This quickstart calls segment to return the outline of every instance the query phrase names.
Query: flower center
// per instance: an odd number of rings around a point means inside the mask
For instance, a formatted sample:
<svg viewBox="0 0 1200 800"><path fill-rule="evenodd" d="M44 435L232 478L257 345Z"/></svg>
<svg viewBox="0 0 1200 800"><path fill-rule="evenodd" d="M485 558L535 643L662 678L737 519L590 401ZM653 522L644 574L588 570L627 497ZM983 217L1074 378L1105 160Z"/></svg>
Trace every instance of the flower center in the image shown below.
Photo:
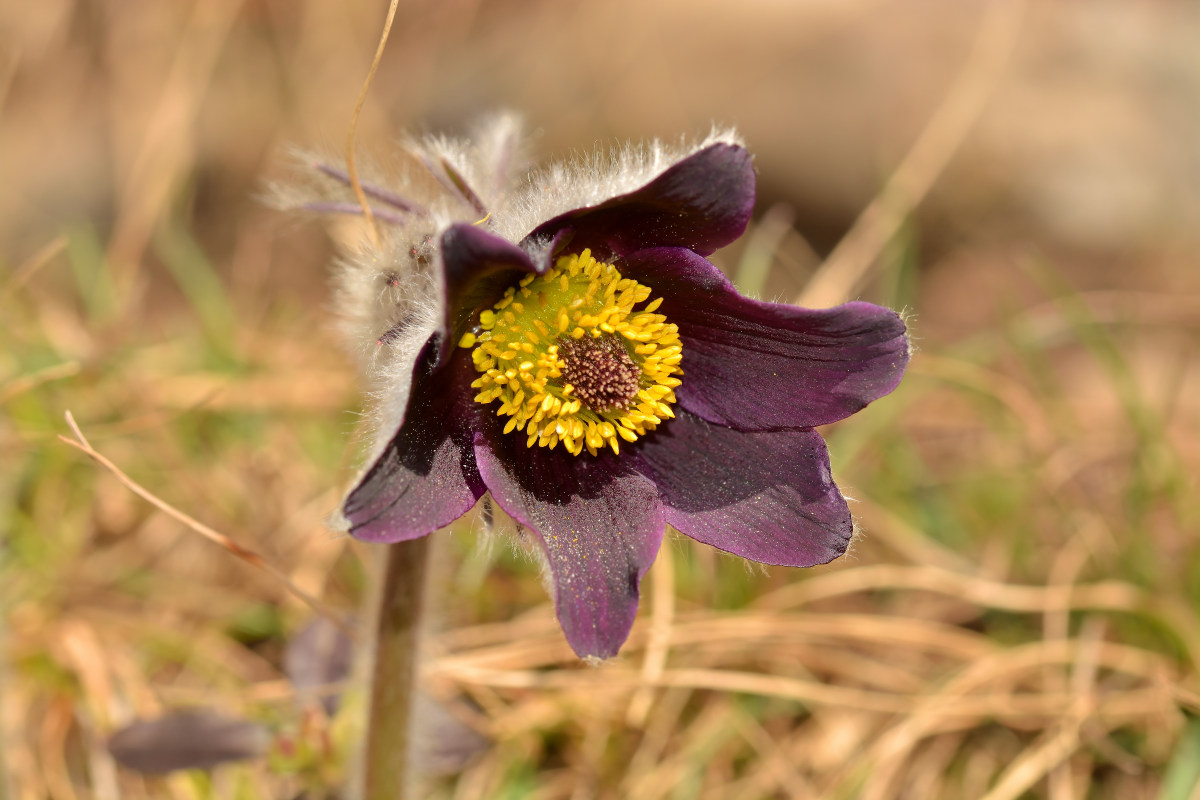
<svg viewBox="0 0 1200 800"><path fill-rule="evenodd" d="M543 275L525 275L517 286L510 287L492 309L481 312L475 332L464 334L458 345L472 349L472 362L481 376L471 384L479 391L474 400L486 404L500 399L497 415L510 417L503 432L525 431L528 445L554 447L560 442L575 456L585 449L594 456L607 444L619 454L619 438L632 443L674 415L670 406L677 401L673 390L681 384L681 346L677 327L655 312L661 303L661 297L636 310L651 295L651 288L622 276L614 266L596 261L588 250L562 258Z"/></svg>
<svg viewBox="0 0 1200 800"><path fill-rule="evenodd" d="M577 340L563 335L557 341L559 358L563 363L561 370L563 380L574 387L574 396L590 409L599 412L626 409L632 405L640 388L641 369L633 360L620 340L614 334L603 334L598 337L585 336Z"/></svg>

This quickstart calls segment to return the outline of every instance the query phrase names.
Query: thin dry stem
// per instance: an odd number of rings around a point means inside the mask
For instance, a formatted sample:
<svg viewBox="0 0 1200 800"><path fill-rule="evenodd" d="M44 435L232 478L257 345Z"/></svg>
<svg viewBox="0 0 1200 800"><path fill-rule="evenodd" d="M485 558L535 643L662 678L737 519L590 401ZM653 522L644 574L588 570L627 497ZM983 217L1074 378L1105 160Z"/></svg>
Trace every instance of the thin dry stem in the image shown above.
<svg viewBox="0 0 1200 800"><path fill-rule="evenodd" d="M76 361L71 361L53 365L13 379L0 386L0 405L14 398L41 385L73 376L79 373L82 365Z"/></svg>
<svg viewBox="0 0 1200 800"><path fill-rule="evenodd" d="M41 248L28 259L14 270L4 282L2 291L0 291L0 299L8 299L14 294L38 272L66 249L66 237L60 235L49 242Z"/></svg>
<svg viewBox="0 0 1200 800"><path fill-rule="evenodd" d="M994 0L985 11L975 44L959 77L905 158L879 194L866 208L795 301L798 305L820 308L835 305L854 295L883 249L900 228L904 220L923 199L942 172L979 116L1000 78L1018 37L1025 4L1024 0Z"/></svg>
<svg viewBox="0 0 1200 800"><path fill-rule="evenodd" d="M131 287L141 268L144 253L156 223L170 204L171 194L189 164L191 136L208 85L216 68L224 45L242 7L244 0L213 0L194 5L175 49L169 70L165 74L149 124L143 127L135 158L123 176L119 209L107 255L119 285L126 289Z"/></svg>
<svg viewBox="0 0 1200 800"><path fill-rule="evenodd" d="M65 415L66 421L74 435L74 439L60 435L58 439L79 450L105 468L124 486L157 508L199 534L222 547L238 558L273 577L290 593L322 616L330 620L352 638L355 634L342 617L313 596L296 586L285 573L256 553L164 501L132 479L111 461L92 447L75 421L71 412L67 411Z"/></svg>
<svg viewBox="0 0 1200 800"><path fill-rule="evenodd" d="M361 89L352 114L346 139L345 153L347 172L352 189L361 207L372 242L377 248L380 243L380 237L375 216L360 181L357 169L355 154L355 144L358 124L370 87L383 56L391 30L399 0L391 0L381 36L370 69Z"/></svg>
<svg viewBox="0 0 1200 800"><path fill-rule="evenodd" d="M646 684L635 693L630 703L626 716L627 724L639 728L644 726L654 699L654 692L651 686L662 674L665 668L670 647L670 638L675 612L674 560L669 541L664 543L660 550L653 570L652 615L651 631L643 663L643 674Z"/></svg>

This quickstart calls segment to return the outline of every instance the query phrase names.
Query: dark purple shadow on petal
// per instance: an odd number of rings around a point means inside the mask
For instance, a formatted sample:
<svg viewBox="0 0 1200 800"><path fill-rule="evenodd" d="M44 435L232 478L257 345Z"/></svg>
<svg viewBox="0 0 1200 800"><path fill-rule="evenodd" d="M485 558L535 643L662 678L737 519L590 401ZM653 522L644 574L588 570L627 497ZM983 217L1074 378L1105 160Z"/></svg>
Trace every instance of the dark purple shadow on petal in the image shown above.
<svg viewBox="0 0 1200 800"><path fill-rule="evenodd" d="M440 244L443 262L443 295L445 299L444 326L445 335L438 356L439 363L449 356L456 344L473 323L475 312L497 301L507 287L517 282L525 274L538 271L526 253L517 246L474 225L460 223L451 226L443 233Z"/></svg>
<svg viewBox="0 0 1200 800"><path fill-rule="evenodd" d="M827 449L819 434L811 430L743 432L710 424L684 411L644 439L639 451L640 468L657 483L667 522L690 537L720 549L761 563L802 567L827 563L845 552L852 534L852 521L846 501L832 480Z"/></svg>
<svg viewBox="0 0 1200 800"><path fill-rule="evenodd" d="M673 165L645 186L597 205L567 212L540 225L527 238L547 239L567 228L573 235L563 244L575 253L589 247L597 257L604 259L651 247L684 247L706 255L738 238L744 231L752 213L755 197L755 177L750 156L743 147L727 144L715 144L696 152Z"/></svg>
<svg viewBox="0 0 1200 800"><path fill-rule="evenodd" d="M715 265L687 250L661 248L632 254L620 267L622 273L649 286L665 299L659 311L678 326L683 346L683 384L677 392L682 407L711 422L744 430L818 426L843 419L896 388L909 358L905 324L895 311L864 302L853 302L820 311L741 297Z"/></svg>
<svg viewBox="0 0 1200 800"><path fill-rule="evenodd" d="M610 454L573 456L561 449L526 448L524 434L503 434L493 425L475 438L479 471L497 503L518 522L535 532L540 538L554 582L557 615L568 641L579 657L612 658L628 636L637 611L640 580L656 556L664 529L662 512L652 481L630 469L630 462Z"/></svg>
<svg viewBox="0 0 1200 800"><path fill-rule="evenodd" d="M349 521L351 534L362 541L395 542L418 538L452 522L470 509L485 491L474 462L472 434L480 406L472 401L474 391L469 385L477 376L465 350L439 371L430 369L438 340L435 333L417 358L411 394L402 424L384 450L343 503L343 513Z"/></svg>

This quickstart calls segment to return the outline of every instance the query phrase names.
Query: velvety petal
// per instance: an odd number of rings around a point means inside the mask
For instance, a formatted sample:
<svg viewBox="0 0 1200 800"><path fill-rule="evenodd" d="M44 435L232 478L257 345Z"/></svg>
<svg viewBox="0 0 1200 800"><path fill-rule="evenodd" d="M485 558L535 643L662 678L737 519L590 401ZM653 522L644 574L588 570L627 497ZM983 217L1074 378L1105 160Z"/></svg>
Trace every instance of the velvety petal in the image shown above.
<svg viewBox="0 0 1200 800"><path fill-rule="evenodd" d="M738 238L744 231L752 213L755 197L755 177L750 156L743 147L720 143L706 147L679 161L642 188L596 205L567 212L538 226L527 238L546 239L565 230L570 232L565 244L573 253L589 247L598 258L617 256L650 247L682 247L706 255Z"/></svg>
<svg viewBox="0 0 1200 800"><path fill-rule="evenodd" d="M711 424L684 411L644 439L638 452L639 468L655 481L668 523L690 537L720 549L762 563L801 567L827 563L845 552L852 534L852 520L845 500L832 480L827 450L821 436L813 430L795 430L744 432Z"/></svg>
<svg viewBox="0 0 1200 800"><path fill-rule="evenodd" d="M683 383L677 392L680 406L712 422L746 431L823 425L843 419L895 389L909 358L905 324L895 311L864 302L852 302L831 309L817 310L753 300L739 295L725 276L712 264L688 250L663 248L634 253L619 265L622 273L651 287L664 301L659 311L678 326L683 347Z"/></svg>
<svg viewBox="0 0 1200 800"><path fill-rule="evenodd" d="M417 359L411 393L402 424L382 453L345 500L342 508L353 536L369 542L394 542L417 538L446 525L469 511L485 490L475 465L472 437L479 413L470 386L476 374L465 350L440 370L431 369L436 348L435 334Z"/></svg>
<svg viewBox="0 0 1200 800"><path fill-rule="evenodd" d="M665 527L653 482L630 468L630 462L610 454L573 456L559 448L526 447L524 435L487 430L476 435L476 456L480 473L495 501L514 519L537 534L547 557L553 582L557 615L569 643L579 656L605 658L615 655L627 637L637 612L640 580L656 556Z"/></svg>
<svg viewBox="0 0 1200 800"><path fill-rule="evenodd" d="M438 356L439 363L448 357L456 344L472 323L476 311L497 301L507 287L517 282L522 275L538 271L528 255L519 247L474 225L460 223L450 226L442 235L440 245L443 264L443 295L445 299L444 336L441 341Z"/></svg>

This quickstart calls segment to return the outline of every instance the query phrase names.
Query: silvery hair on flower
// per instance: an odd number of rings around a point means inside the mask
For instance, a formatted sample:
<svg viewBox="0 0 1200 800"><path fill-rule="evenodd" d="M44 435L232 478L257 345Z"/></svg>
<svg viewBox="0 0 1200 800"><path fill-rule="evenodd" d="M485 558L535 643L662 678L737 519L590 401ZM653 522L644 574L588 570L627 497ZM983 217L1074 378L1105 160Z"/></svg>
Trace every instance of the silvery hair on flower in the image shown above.
<svg viewBox="0 0 1200 800"><path fill-rule="evenodd" d="M523 123L514 113L499 113L480 121L464 139L435 135L405 138L391 162L370 161L359 166L359 177L377 225L379 240L375 241L358 225L335 264L335 298L342 329L368 381L371 403L369 415L373 444L367 463L375 459L401 421L408 398L416 356L440 323L442 304L438 245L442 233L452 224L465 222L486 225L490 232L517 244L541 223L565 212L594 205L638 188L690 153L716 143L742 144L733 131L715 129L703 141L670 145L657 141L595 151L531 171ZM332 217L363 218L346 170L330 157L303 151L294 154L300 165L293 183L271 185L268 200L275 207ZM547 264L546 243L525 243L535 263Z"/></svg>

